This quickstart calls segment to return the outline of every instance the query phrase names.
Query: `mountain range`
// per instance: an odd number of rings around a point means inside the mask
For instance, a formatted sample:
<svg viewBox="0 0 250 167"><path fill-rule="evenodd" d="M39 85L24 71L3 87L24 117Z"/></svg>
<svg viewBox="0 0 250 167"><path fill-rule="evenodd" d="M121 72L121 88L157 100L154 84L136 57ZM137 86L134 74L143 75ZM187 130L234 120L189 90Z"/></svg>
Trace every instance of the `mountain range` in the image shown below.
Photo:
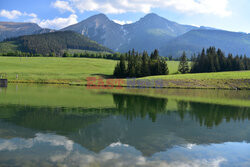
<svg viewBox="0 0 250 167"><path fill-rule="evenodd" d="M149 52L153 51L153 49L159 49L162 56L170 56L177 57L181 55L183 51L186 51L188 56L190 56L194 53L200 52L203 48L207 48L211 46L214 46L221 49L227 53L240 54L245 54L250 55L250 35L245 33L232 32L206 27L199 27L188 25L183 25L166 19L155 14L151 13L146 15L138 21L131 24L120 25L111 20L105 14L100 14L92 16L76 24L64 28L58 31L73 31L81 34L117 52L126 52L133 48L141 52L145 50ZM12 23L0 22L0 40L15 36L45 33L50 32L55 30L43 29L34 23Z"/></svg>
<svg viewBox="0 0 250 167"><path fill-rule="evenodd" d="M54 30L44 28L42 28L36 24L34 23L29 23L11 22L0 22L0 41L3 41L4 39L21 36L25 35L38 34L52 32L56 31Z"/></svg>

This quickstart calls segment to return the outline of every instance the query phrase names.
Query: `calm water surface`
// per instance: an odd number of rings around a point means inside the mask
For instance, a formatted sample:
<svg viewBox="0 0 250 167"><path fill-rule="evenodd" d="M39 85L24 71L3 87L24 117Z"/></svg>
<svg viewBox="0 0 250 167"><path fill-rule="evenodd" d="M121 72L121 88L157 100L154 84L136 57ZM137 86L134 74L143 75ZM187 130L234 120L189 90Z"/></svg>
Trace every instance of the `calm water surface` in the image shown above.
<svg viewBox="0 0 250 167"><path fill-rule="evenodd" d="M170 97L160 98L135 95L127 95L115 93L107 93L86 90L82 87L67 87L20 85L11 85L6 89L0 88L0 166L113 166L117 167L138 166L154 166L158 167L179 166L250 166L250 107L241 106L240 100L250 101L250 91L241 92L229 91L224 92L212 90L207 93L217 95L221 94L234 95L228 99L239 99L239 105L222 105L225 100L203 102L197 102L178 99ZM200 94L205 93L201 90Z"/></svg>

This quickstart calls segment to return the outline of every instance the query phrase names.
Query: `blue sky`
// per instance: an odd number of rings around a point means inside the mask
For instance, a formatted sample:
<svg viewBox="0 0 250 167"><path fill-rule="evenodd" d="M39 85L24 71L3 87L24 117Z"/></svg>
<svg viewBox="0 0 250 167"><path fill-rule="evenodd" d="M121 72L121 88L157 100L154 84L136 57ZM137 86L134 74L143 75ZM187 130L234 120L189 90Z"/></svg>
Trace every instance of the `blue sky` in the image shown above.
<svg viewBox="0 0 250 167"><path fill-rule="evenodd" d="M250 15L250 4L249 0L44 0L40 1L36 0L0 0L0 21L29 22L34 22L45 28L59 29L78 22L92 15L100 13L106 14L109 18L121 24L135 22L148 13L152 12L171 20L183 24L187 24L201 26L207 26L222 29L233 31L247 32L250 33L250 23L249 19Z"/></svg>

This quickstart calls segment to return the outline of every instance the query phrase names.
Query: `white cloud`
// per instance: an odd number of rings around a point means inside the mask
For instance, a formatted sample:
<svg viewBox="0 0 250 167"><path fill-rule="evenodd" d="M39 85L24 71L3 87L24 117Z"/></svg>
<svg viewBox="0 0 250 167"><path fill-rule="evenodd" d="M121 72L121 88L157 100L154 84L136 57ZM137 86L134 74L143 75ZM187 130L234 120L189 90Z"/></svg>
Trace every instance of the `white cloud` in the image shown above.
<svg viewBox="0 0 250 167"><path fill-rule="evenodd" d="M122 25L126 24L130 24L134 22L131 21L127 21L121 20L123 21L119 20L112 20L116 23Z"/></svg>
<svg viewBox="0 0 250 167"><path fill-rule="evenodd" d="M23 12L23 13L17 10L15 10L9 11L4 9L0 11L0 17L5 17L9 19L15 19L20 17L23 16L25 17L26 16L34 18L35 18L38 16L34 13L29 13Z"/></svg>
<svg viewBox="0 0 250 167"><path fill-rule="evenodd" d="M69 2L65 1L63 1L57 0L57 1L52 3L52 5L54 8L58 8L61 12L69 11L73 13L75 13L75 12L70 5Z"/></svg>
<svg viewBox="0 0 250 167"><path fill-rule="evenodd" d="M36 23L40 26L44 28L60 29L66 27L70 25L78 23L77 22L77 15L73 14L72 13L69 17L65 18L58 17L51 20L47 19L48 20L41 20L37 18L32 19L29 21Z"/></svg>
<svg viewBox="0 0 250 167"><path fill-rule="evenodd" d="M97 11L105 13L117 13L134 12L138 12L149 13L154 8L169 9L173 9L179 12L191 14L211 14L223 17L231 15L231 12L227 10L228 2L230 0L173 0L120 0L69 0L72 8L77 8L80 12L89 11Z"/></svg>
<svg viewBox="0 0 250 167"><path fill-rule="evenodd" d="M40 26L44 28L60 29L67 26L78 23L77 22L77 16L76 14L72 14L68 17L67 18L57 17L53 19L42 19L44 20L39 19L35 13L31 13L21 12L17 10L15 10L9 11L4 9L0 11L0 17L5 17L9 19L15 19L21 17L23 17L25 21L36 23ZM70 10L71 8L69 7L68 9ZM65 9L66 11L66 8Z"/></svg>
<svg viewBox="0 0 250 167"><path fill-rule="evenodd" d="M14 19L18 18L18 17L23 15L20 11L16 10L11 10L13 11L3 10L5 9L1 10L0 15L1 17L5 17L9 19Z"/></svg>

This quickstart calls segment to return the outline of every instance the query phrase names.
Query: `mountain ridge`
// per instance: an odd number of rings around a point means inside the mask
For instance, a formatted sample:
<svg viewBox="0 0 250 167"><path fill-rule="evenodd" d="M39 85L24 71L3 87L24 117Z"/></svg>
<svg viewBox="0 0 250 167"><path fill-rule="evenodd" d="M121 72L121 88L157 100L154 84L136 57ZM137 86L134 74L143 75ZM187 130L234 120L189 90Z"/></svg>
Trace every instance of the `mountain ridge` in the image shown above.
<svg viewBox="0 0 250 167"><path fill-rule="evenodd" d="M130 49L134 48L139 51L145 50L150 51L156 48L159 48L160 43L166 42L170 39L179 35L183 34L188 31L196 27L186 25L182 25L175 22L170 21L154 13L150 13L143 17L135 23L121 25L109 19L106 15L102 14L98 14L90 17L76 24L61 29L62 31L67 30L75 31L84 35L95 41L116 51L125 52ZM155 42L151 42L151 38L157 41Z"/></svg>
<svg viewBox="0 0 250 167"><path fill-rule="evenodd" d="M134 48L136 50L140 52L145 51L151 52L155 49L159 49L161 55L168 56L179 57L183 51L186 51L189 57L193 54L199 52L204 48L212 46L223 49L226 53L241 54L246 54L250 57L249 38L249 34L245 33L222 30L210 27L201 26L199 27L190 25L180 24L169 20L154 13L149 13L134 23L121 25L111 20L104 14L100 13L89 17L82 21L57 31L73 31L83 35L96 42L115 51L124 53ZM40 34L55 31L48 29L43 29L37 25L34 26L36 30L32 30L28 31L29 34L24 30L21 34L17 33L16 35L22 35L23 33L28 35L32 34ZM5 32L1 32L1 23L0 26L0 42ZM15 23L19 25L23 23Z"/></svg>

